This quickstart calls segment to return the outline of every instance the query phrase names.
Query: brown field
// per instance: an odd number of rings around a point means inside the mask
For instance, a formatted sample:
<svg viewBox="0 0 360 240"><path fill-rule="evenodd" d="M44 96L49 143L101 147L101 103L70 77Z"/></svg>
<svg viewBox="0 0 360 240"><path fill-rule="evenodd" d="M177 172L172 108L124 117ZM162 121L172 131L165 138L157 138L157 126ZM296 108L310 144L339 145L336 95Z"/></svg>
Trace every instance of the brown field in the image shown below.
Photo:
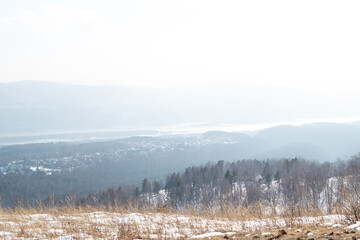
<svg viewBox="0 0 360 240"><path fill-rule="evenodd" d="M233 209L227 213L222 210L222 213L198 212L188 210L181 213L168 211L157 211L115 208L95 208L89 207L75 208L64 207L60 208L44 208L30 209L20 208L13 210L0 210L0 239L355 239L360 236L360 232L354 228L347 228L349 224L344 215L326 215L295 217L288 217L257 215L251 215L248 209Z"/></svg>

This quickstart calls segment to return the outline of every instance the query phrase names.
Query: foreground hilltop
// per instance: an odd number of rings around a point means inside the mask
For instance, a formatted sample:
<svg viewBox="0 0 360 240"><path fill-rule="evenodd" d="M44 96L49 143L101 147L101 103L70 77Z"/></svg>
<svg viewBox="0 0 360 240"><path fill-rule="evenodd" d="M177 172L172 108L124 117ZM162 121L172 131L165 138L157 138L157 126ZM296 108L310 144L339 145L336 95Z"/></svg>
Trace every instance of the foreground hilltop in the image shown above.
<svg viewBox="0 0 360 240"><path fill-rule="evenodd" d="M360 223L349 226L344 215L332 215L313 217L279 218L270 216L259 219L250 216L242 217L234 215L229 217L210 214L197 214L193 212L181 213L145 212L131 212L118 209L95 211L91 209L68 209L32 211L3 212L0 215L0 223L2 228L1 237L5 239L26 239L30 238L51 239L247 239L348 239L355 239L360 236Z"/></svg>

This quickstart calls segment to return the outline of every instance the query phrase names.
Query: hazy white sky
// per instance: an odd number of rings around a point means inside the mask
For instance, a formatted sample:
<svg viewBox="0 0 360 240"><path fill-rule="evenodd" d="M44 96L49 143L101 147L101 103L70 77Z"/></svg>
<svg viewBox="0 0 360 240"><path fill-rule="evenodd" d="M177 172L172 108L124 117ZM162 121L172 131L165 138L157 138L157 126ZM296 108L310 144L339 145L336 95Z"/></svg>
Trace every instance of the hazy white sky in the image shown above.
<svg viewBox="0 0 360 240"><path fill-rule="evenodd" d="M173 86L215 84L249 84L290 87L332 94L337 93L340 97L358 92L360 76L360 1L318 1L314 0L290 1L208 1L185 0L177 1L121 1L69 0L56 1L52 0L40 1L13 0L0 2L0 81L41 80L69 83L138 86Z"/></svg>

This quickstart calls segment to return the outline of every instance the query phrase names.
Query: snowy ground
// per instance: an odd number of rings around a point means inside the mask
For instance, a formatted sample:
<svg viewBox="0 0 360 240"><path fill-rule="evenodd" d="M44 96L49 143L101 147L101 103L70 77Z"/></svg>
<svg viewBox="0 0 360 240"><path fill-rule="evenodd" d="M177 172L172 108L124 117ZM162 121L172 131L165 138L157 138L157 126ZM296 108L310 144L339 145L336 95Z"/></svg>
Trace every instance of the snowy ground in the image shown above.
<svg viewBox="0 0 360 240"><path fill-rule="evenodd" d="M201 239L209 237L224 237L225 235L229 237L253 232L261 232L265 235L272 234L268 231L293 226L302 226L320 224L329 228L342 226L344 220L344 216L338 215L332 215L320 217L305 217L293 219L281 219L277 218L260 220L244 221L232 219L209 217L201 217L189 215L185 215L162 213L125 213L103 212L90 212L92 213L52 214L12 214L4 213L0 214L0 239L77 239L169 239Z"/></svg>

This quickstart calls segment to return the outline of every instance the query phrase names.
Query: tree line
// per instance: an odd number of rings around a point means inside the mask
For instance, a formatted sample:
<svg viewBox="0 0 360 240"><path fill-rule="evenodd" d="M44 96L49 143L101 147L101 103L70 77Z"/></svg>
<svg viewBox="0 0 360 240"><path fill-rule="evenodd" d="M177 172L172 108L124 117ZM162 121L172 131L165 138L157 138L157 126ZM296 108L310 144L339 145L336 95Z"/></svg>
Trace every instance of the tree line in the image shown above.
<svg viewBox="0 0 360 240"><path fill-rule="evenodd" d="M41 204L51 206L71 204L75 206L85 205L98 206L167 208L168 209L181 210L189 208L200 209L205 206L209 208L217 208L222 206L245 207L260 203L272 213L276 214L284 210L293 214L300 210L305 211L319 211L330 213L341 211L351 212L354 220L360 220L360 154L347 160L339 160L335 162L325 162L309 161L301 158L285 159L276 159L263 161L257 160L241 160L234 162L220 161L199 166L188 167L184 171L172 173L162 180L152 180L146 177L139 185L122 185L96 192L73 192L59 195L54 192L41 200ZM16 198L14 205L24 204L23 198ZM40 201L32 201L25 204L34 205ZM0 189L5 186L0 184Z"/></svg>
<svg viewBox="0 0 360 240"><path fill-rule="evenodd" d="M219 161L215 163L209 163L205 165L186 168L184 171L168 175L164 181L152 181L146 178L137 186L121 186L116 189L110 188L92 195L82 200L87 204L97 204L117 206L122 206L153 207L180 210L191 208L200 210L205 206L209 208L218 208L222 206L247 207L256 204L262 204L270 213L277 214L285 211L290 214L295 215L304 212L320 211L324 213L349 213L354 220L360 220L360 154L346 161L324 162L310 161L298 158L261 161L257 160L241 160L234 162Z"/></svg>

